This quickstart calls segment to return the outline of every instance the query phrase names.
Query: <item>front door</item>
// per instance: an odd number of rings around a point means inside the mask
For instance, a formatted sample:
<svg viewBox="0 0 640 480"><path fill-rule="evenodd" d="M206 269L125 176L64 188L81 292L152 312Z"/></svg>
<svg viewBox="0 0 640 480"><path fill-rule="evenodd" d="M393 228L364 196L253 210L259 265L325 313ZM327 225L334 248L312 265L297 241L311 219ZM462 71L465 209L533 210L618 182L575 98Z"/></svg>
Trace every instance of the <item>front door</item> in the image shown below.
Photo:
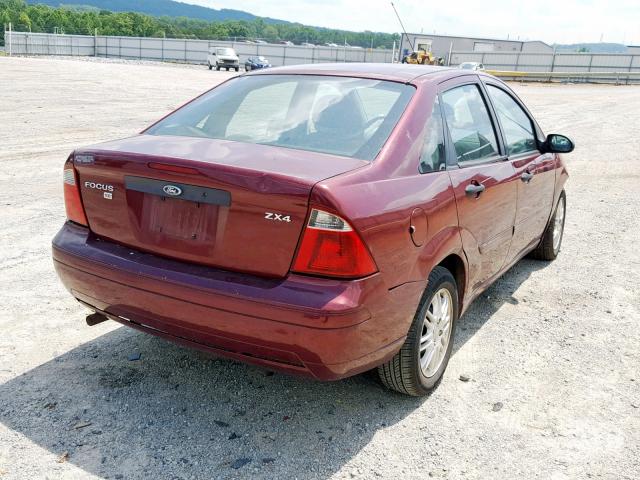
<svg viewBox="0 0 640 480"><path fill-rule="evenodd" d="M457 165L449 171L456 199L461 237L469 267L469 283L473 293L485 287L502 268L505 263L511 242L516 208L517 185L513 165L506 160L496 127L496 121L489 109L477 76L467 76L443 84L440 95L446 123Z"/></svg>

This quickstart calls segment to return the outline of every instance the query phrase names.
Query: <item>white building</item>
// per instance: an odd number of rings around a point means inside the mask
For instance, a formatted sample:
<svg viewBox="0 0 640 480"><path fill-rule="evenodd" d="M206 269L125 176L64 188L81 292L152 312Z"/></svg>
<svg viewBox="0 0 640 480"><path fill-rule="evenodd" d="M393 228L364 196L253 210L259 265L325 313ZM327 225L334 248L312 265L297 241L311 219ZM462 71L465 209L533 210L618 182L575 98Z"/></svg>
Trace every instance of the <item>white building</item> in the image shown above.
<svg viewBox="0 0 640 480"><path fill-rule="evenodd" d="M465 52L516 52L541 53L553 53L553 47L541 41L525 41L507 40L439 35L417 34L410 33L406 35L402 33L398 61L407 54L414 50L424 49L429 50L437 57L442 57L446 60L450 51Z"/></svg>

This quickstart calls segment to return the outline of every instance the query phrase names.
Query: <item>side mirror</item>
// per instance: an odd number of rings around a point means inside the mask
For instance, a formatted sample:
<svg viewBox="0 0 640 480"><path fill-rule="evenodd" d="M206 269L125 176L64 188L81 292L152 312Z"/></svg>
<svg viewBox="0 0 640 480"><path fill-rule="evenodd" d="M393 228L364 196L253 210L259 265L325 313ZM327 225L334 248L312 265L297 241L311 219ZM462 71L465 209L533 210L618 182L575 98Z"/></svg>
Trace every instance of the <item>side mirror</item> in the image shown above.
<svg viewBox="0 0 640 480"><path fill-rule="evenodd" d="M549 134L546 139L543 145L543 149L545 153L568 153L574 150L575 146L572 140L567 137L563 135L557 134Z"/></svg>

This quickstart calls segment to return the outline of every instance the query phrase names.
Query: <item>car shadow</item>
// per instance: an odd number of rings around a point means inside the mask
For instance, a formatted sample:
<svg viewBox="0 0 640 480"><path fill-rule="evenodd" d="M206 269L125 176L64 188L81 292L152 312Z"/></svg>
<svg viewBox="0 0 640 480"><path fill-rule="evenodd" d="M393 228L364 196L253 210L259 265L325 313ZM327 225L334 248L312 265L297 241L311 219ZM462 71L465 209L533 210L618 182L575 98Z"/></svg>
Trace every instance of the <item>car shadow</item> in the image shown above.
<svg viewBox="0 0 640 480"><path fill-rule="evenodd" d="M453 355L488 321L498 309L506 303L516 305L520 302L512 295L532 273L547 266L547 262L524 258L516 264L494 283L473 302L458 323L453 350Z"/></svg>
<svg viewBox="0 0 640 480"><path fill-rule="evenodd" d="M206 355L121 326L0 385L0 420L4 425L55 455L62 462L69 462L87 472L103 478L138 478L151 477L174 478L323 478L336 472L368 444L376 433L404 419L430 399L405 397L386 391L370 373L337 382L325 383L278 374ZM511 294L534 271L543 267L544 263L525 260L509 271L474 304L460 321L454 352L458 351L504 302L515 302ZM62 466L53 459L47 474L54 474Z"/></svg>

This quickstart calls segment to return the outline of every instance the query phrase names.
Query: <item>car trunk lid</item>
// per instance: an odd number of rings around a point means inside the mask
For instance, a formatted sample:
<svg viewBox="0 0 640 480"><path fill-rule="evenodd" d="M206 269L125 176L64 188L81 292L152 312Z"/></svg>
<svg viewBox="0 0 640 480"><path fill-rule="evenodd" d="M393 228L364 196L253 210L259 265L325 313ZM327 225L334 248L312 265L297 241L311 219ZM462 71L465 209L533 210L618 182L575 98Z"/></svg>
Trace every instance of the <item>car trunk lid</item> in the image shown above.
<svg viewBox="0 0 640 480"><path fill-rule="evenodd" d="M78 173L82 199L90 229L98 236L147 252L219 268L275 277L285 276L289 270L306 217L310 190L321 180L367 165L367 161L278 147L201 138L139 135L127 139L101 144L74 152L74 163Z"/></svg>

